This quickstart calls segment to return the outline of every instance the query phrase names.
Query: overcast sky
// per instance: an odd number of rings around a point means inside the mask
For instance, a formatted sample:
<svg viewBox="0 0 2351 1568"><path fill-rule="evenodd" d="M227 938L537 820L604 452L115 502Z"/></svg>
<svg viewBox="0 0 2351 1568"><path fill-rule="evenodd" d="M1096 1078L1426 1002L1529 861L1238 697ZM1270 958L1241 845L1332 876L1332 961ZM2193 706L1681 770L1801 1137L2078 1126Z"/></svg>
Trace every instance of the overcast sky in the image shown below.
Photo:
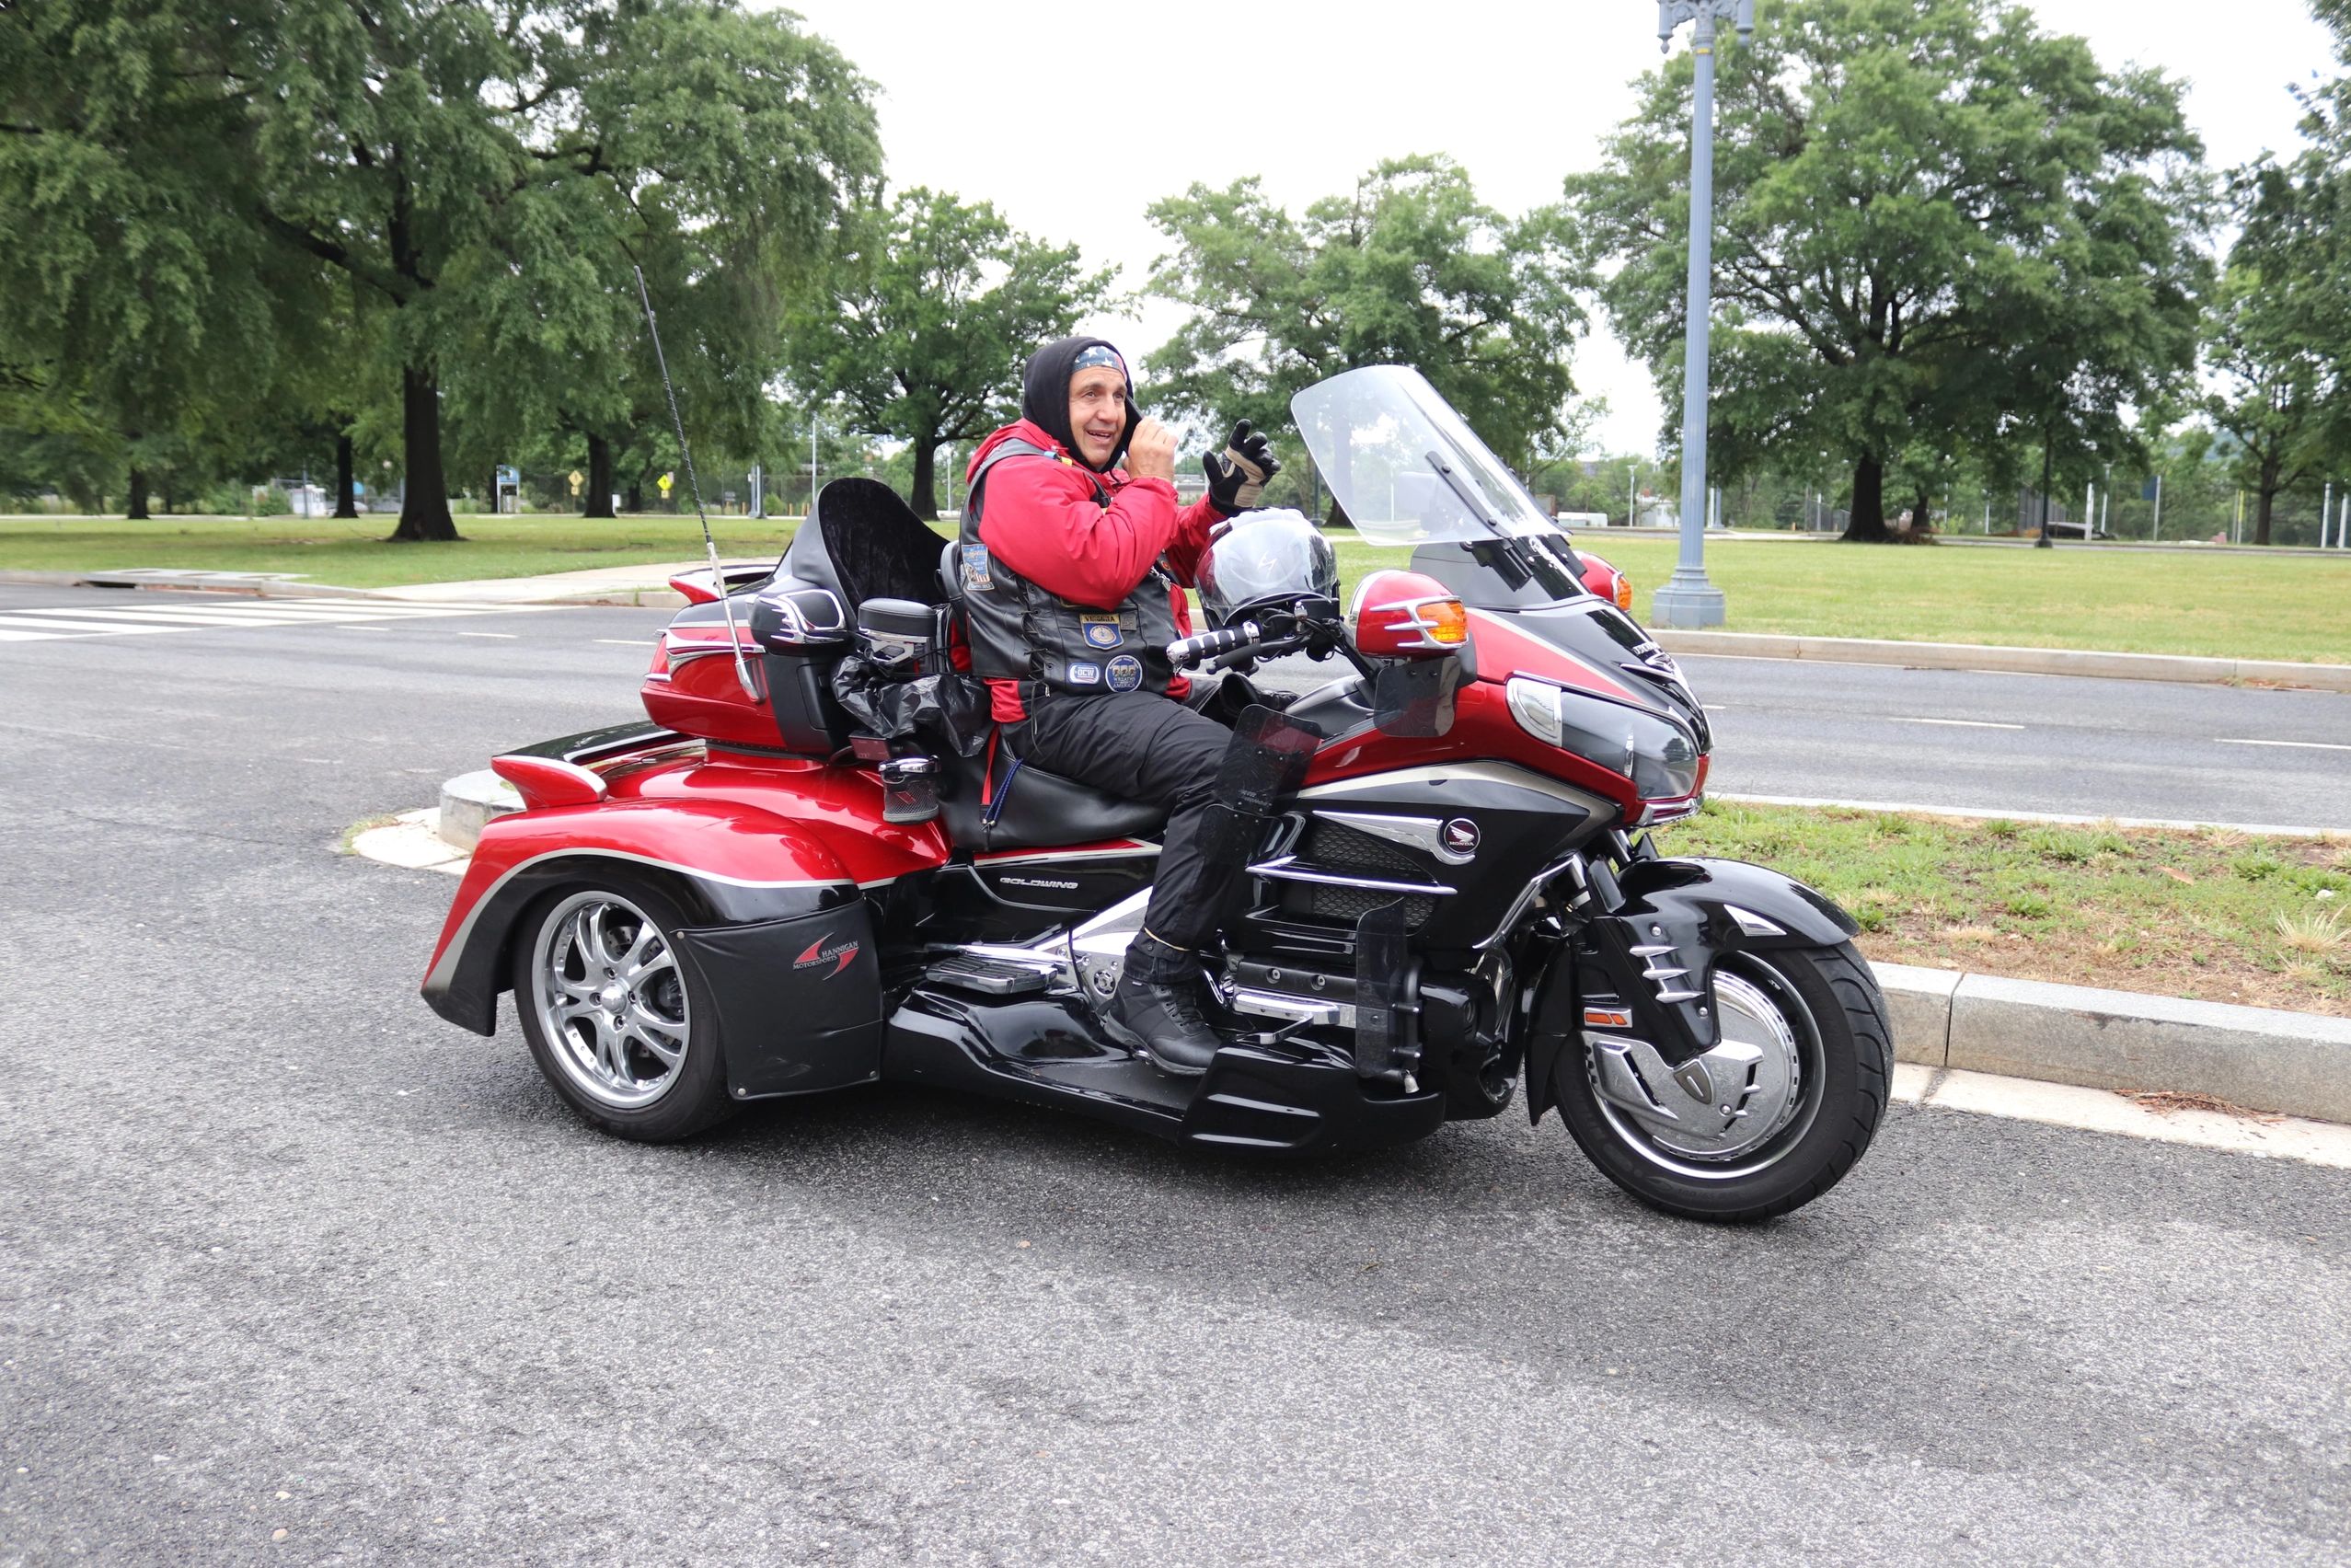
<svg viewBox="0 0 2351 1568"><path fill-rule="evenodd" d="M1150 202L1200 180L1217 187L1253 173L1290 209L1347 188L1382 157L1447 153L1465 167L1486 202L1513 213L1558 197L1564 174L1594 165L1601 135L1632 110L1632 78L1659 61L1654 0L1455 0L1411 5L1196 1L1179 5L997 6L922 0L799 0L791 6L879 85L881 128L892 186L925 185L995 203L1018 228L1057 242L1078 241L1090 265L1117 265L1136 287L1166 242L1143 214ZM2300 0L2038 0L2042 27L2085 36L2103 63L2149 63L2188 81L2187 112L2216 166L2294 145L2296 110L2288 86L2331 67L2330 38ZM1573 362L1580 393L1606 395L1612 412L1596 435L1604 450L1651 450L1661 415L1646 370L1626 362L1599 314ZM1088 324L1139 359L1172 331L1181 309L1149 301L1132 315Z"/></svg>

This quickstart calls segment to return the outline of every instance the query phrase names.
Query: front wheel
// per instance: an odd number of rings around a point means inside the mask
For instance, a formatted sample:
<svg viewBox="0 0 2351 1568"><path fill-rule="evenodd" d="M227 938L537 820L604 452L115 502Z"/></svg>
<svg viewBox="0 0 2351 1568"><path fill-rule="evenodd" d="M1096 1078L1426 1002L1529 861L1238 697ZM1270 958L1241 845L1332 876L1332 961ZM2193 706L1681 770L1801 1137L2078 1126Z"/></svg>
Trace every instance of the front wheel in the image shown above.
<svg viewBox="0 0 2351 1568"><path fill-rule="evenodd" d="M1866 963L1850 944L1725 955L1715 971L1714 992L1722 1039L1707 1055L1671 1072L1647 1043L1600 1035L1588 1037L1579 1067L1562 1061L1556 1092L1563 1119L1579 1147L1602 1172L1640 1201L1677 1216L1723 1222L1755 1221L1792 1211L1828 1190L1858 1161L1869 1145L1886 1104L1892 1066L1891 1033L1882 994Z"/></svg>
<svg viewBox="0 0 2351 1568"><path fill-rule="evenodd" d="M673 1142L701 1132L731 1113L714 1001L675 943L683 916L660 886L614 871L594 885L578 886L542 900L521 924L514 942L513 986L523 1032L544 1077L574 1111L605 1131L640 1142Z"/></svg>

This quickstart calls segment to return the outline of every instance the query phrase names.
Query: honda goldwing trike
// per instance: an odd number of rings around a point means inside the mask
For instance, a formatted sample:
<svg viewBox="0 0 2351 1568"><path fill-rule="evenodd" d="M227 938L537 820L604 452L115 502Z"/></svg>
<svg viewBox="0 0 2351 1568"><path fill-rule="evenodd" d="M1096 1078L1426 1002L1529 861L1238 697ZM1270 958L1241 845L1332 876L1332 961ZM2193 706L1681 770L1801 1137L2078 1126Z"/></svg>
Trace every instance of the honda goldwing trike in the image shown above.
<svg viewBox="0 0 2351 1568"><path fill-rule="evenodd" d="M1155 810L1020 764L960 674L965 562L882 484L854 478L832 482L777 566L679 582L696 599L664 630L640 693L651 721L564 737L494 759L525 805L483 828L422 986L442 1017L489 1036L505 991L547 1080L584 1118L619 1136L686 1138L747 1101L885 1080L950 1087L1076 1111L1205 1148L1295 1154L1392 1147L1524 1102L1535 1122L1555 1107L1585 1156L1635 1198L1689 1217L1745 1221L1790 1211L1831 1187L1866 1150L1887 1098L1891 1045L1883 1000L1845 912L1814 891L1758 865L1663 855L1650 831L1700 809L1711 744L1706 716L1674 662L1618 607L1583 588L1577 553L1504 467L1415 371L1380 366L1340 374L1293 399L1298 432L1349 525L1369 543L1411 548L1410 567L1368 575L1343 615L1327 575L1251 581L1228 621L1169 650L1176 665L1222 667L1235 740L1218 784L1223 851L1246 859L1246 893L1204 964L1212 1009L1229 1039L1203 1077L1168 1077L1111 1036L1101 1019L1147 901L1162 821ZM1300 653L1343 674L1288 700L1246 701L1260 662ZM1227 579L1267 571L1262 549Z"/></svg>

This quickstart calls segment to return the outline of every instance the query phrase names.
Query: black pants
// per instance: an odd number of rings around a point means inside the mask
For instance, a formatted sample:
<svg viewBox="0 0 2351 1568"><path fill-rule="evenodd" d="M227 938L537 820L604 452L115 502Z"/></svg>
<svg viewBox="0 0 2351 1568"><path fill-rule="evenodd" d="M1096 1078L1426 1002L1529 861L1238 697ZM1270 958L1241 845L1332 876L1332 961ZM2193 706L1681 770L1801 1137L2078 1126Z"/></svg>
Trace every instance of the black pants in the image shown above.
<svg viewBox="0 0 2351 1568"><path fill-rule="evenodd" d="M1227 727L1170 698L1147 693L1083 697L1049 692L1029 702L1030 718L1006 731L1007 741L1022 762L1124 798L1166 805L1170 812L1144 925L1154 936L1179 948L1200 949L1212 940L1244 875L1245 855L1211 857L1203 842L1218 774L1233 733Z"/></svg>

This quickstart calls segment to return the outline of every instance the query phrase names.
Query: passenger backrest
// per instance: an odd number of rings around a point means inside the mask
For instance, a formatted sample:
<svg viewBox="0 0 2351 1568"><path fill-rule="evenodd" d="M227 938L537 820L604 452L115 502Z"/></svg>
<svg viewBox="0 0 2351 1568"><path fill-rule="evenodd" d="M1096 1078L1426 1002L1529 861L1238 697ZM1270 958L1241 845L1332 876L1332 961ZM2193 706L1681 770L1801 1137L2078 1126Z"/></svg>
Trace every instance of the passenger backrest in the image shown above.
<svg viewBox="0 0 2351 1568"><path fill-rule="evenodd" d="M936 606L949 602L936 570L940 536L918 520L902 498L885 483L859 477L833 480L819 493L814 525L803 525L784 555L782 573L834 590L852 614L866 600L877 598L907 599Z"/></svg>

